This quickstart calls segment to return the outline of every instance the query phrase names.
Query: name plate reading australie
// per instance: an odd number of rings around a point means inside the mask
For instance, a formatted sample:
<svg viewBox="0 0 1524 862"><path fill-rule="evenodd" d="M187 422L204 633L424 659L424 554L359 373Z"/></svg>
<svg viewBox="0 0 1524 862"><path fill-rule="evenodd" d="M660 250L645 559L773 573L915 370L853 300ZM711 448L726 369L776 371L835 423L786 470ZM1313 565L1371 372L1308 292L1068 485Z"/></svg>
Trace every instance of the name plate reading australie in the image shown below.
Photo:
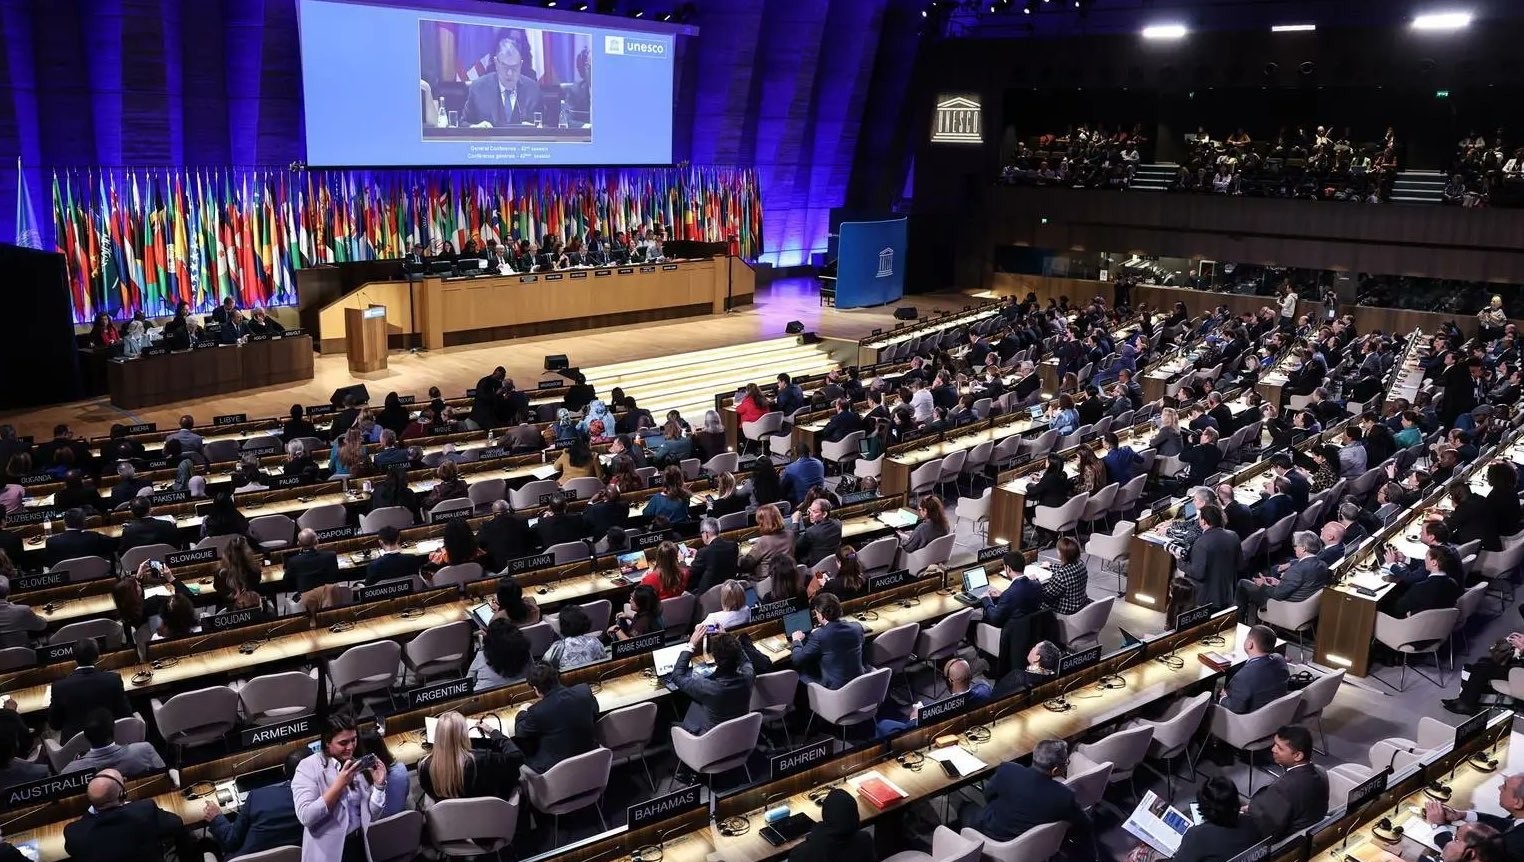
<svg viewBox="0 0 1524 862"><path fill-rule="evenodd" d="M1212 605L1204 605L1178 613L1176 621L1176 631L1183 631L1200 624L1210 618L1212 610Z"/></svg>
<svg viewBox="0 0 1524 862"><path fill-rule="evenodd" d="M544 276L544 280L548 282L551 281L558 281L563 279L565 275L558 273L548 274Z"/></svg>
<svg viewBox="0 0 1524 862"><path fill-rule="evenodd" d="M1084 669L1096 664L1099 660L1101 652L1100 644L1086 649L1066 654L1061 657L1059 662L1058 673L1061 676Z"/></svg>
<svg viewBox="0 0 1524 862"><path fill-rule="evenodd" d="M177 567L215 561L218 557L220 551L215 547L210 547L168 554L164 558L165 564L171 567Z"/></svg>
<svg viewBox="0 0 1524 862"><path fill-rule="evenodd" d="M467 518L473 515L473 510L468 508L456 509L429 513L429 519L431 523L436 523L463 518Z"/></svg>
<svg viewBox="0 0 1524 862"><path fill-rule="evenodd" d="M803 602L796 598L790 598L757 605L752 610L751 620L753 624L772 621L783 617L803 607Z"/></svg>
<svg viewBox="0 0 1524 862"><path fill-rule="evenodd" d="M125 433L130 434L139 434L152 432L157 430L157 425L153 422L147 422L130 425L125 427Z"/></svg>
<svg viewBox="0 0 1524 862"><path fill-rule="evenodd" d="M510 560L507 565L505 574L509 576L550 567L554 565L555 557L553 553L544 553L537 555Z"/></svg>
<svg viewBox="0 0 1524 862"><path fill-rule="evenodd" d="M627 807L627 827L632 830L649 823L673 817L702 807L700 796L700 785L691 785Z"/></svg>
<svg viewBox="0 0 1524 862"><path fill-rule="evenodd" d="M585 271L577 271L569 274L571 279L575 280L578 279L585 279L588 277L588 273Z"/></svg>
<svg viewBox="0 0 1524 862"><path fill-rule="evenodd" d="M19 478L19 484L25 487L27 487L61 481L49 473L43 472L26 475Z"/></svg>
<svg viewBox="0 0 1524 862"><path fill-rule="evenodd" d="M242 748L251 748L304 738L316 735L313 716L304 716L277 723L250 728L241 733Z"/></svg>
<svg viewBox="0 0 1524 862"><path fill-rule="evenodd" d="M407 695L407 702L410 709L426 705L467 696L472 693L475 683L474 678L466 677L459 679L436 683L408 690Z"/></svg>
<svg viewBox="0 0 1524 862"><path fill-rule="evenodd" d="M1454 748L1458 749L1464 744L1482 732L1486 727L1491 714L1491 709L1484 709L1476 715L1466 720L1456 727Z"/></svg>
<svg viewBox="0 0 1524 862"><path fill-rule="evenodd" d="M1270 839L1265 839L1238 854L1228 862L1258 862L1268 856L1270 849Z"/></svg>
<svg viewBox="0 0 1524 862"><path fill-rule="evenodd" d="M665 538L666 534L661 532L652 532L635 536L632 542L632 548L640 550L645 550L659 545Z"/></svg>
<svg viewBox="0 0 1524 862"><path fill-rule="evenodd" d="M48 803L84 792L89 783L96 774L96 770L82 770L82 771L44 778L5 788L3 799L3 809L9 809L22 806L37 805Z"/></svg>
<svg viewBox="0 0 1524 862"><path fill-rule="evenodd" d="M270 487L274 489L282 489L296 487L303 483L303 478L301 475L279 476L273 480Z"/></svg>
<svg viewBox="0 0 1524 862"><path fill-rule="evenodd" d="M962 692L932 703L923 705L918 712L918 722L924 725L933 721L941 720L962 711L967 708L969 699L968 692Z"/></svg>
<svg viewBox="0 0 1524 862"><path fill-rule="evenodd" d="M316 531L316 537L319 542L325 542L340 539L352 538L358 534L358 527L354 526L346 526L344 527L332 528Z"/></svg>
<svg viewBox="0 0 1524 862"><path fill-rule="evenodd" d="M1391 773L1391 769L1385 769L1354 787L1348 792L1346 807L1346 811L1358 811L1363 805L1385 793Z"/></svg>
<svg viewBox="0 0 1524 862"><path fill-rule="evenodd" d="M72 659L74 652L74 642L69 642L37 648L37 665L45 665Z"/></svg>
<svg viewBox="0 0 1524 862"><path fill-rule="evenodd" d="M868 592L878 592L900 586L911 582L913 578L908 570L902 569L870 577L868 581Z"/></svg>
<svg viewBox="0 0 1524 862"><path fill-rule="evenodd" d="M658 631L622 640L615 640L612 646L612 657L617 660L653 651L663 646L664 640L664 632Z"/></svg>
<svg viewBox="0 0 1524 862"><path fill-rule="evenodd" d="M770 758L770 780L775 780L810 768L829 758L833 741L828 738Z"/></svg>
<svg viewBox="0 0 1524 862"><path fill-rule="evenodd" d="M188 501L190 496L188 491L167 491L150 495L150 505L164 505Z"/></svg>
<svg viewBox="0 0 1524 862"><path fill-rule="evenodd" d="M53 509L41 509L33 511L26 511L7 516L7 525L14 527L40 523L57 519L60 515Z"/></svg>
<svg viewBox="0 0 1524 862"><path fill-rule="evenodd" d="M247 422L247 416L243 413L214 416L212 425L218 427L240 424Z"/></svg>
<svg viewBox="0 0 1524 862"><path fill-rule="evenodd" d="M976 561L982 563L1002 558L1009 549L1009 547L1004 545L996 545L983 548L976 552Z"/></svg>
<svg viewBox="0 0 1524 862"><path fill-rule="evenodd" d="M635 271L633 267L620 267L616 270L620 275L631 274Z"/></svg>
<svg viewBox="0 0 1524 862"><path fill-rule="evenodd" d="M415 592L413 578L406 578L394 581L380 583L372 586L356 588L355 593L355 600L358 604L409 595Z"/></svg>
<svg viewBox="0 0 1524 862"><path fill-rule="evenodd" d="M240 610L229 611L208 616L202 618L201 622L204 630L211 632L218 632L247 626L263 622L270 618L260 608L248 608Z"/></svg>

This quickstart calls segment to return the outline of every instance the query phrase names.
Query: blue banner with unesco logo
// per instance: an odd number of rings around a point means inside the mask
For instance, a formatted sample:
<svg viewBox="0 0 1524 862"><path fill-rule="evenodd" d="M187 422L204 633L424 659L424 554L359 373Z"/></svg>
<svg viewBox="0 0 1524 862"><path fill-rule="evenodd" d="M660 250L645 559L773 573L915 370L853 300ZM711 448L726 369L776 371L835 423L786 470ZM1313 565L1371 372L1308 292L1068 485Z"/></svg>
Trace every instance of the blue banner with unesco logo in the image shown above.
<svg viewBox="0 0 1524 862"><path fill-rule="evenodd" d="M906 217L885 220L844 222L839 227L836 306L843 308L873 306L895 301L903 297L908 229Z"/></svg>

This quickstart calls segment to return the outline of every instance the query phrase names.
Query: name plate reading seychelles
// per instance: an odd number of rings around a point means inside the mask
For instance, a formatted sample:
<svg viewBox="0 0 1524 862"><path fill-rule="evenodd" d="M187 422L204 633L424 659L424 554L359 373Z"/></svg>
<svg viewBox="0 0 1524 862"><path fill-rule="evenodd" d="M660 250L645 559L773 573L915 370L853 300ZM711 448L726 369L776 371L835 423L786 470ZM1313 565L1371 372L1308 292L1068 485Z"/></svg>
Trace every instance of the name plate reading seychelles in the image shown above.
<svg viewBox="0 0 1524 862"><path fill-rule="evenodd" d="M308 737L316 735L313 716L304 716L277 723L251 728L241 732L242 748L251 748Z"/></svg>
<svg viewBox="0 0 1524 862"><path fill-rule="evenodd" d="M627 825L629 829L635 829L647 824L679 815L703 807L700 797L701 785L691 785L627 807Z"/></svg>
<svg viewBox="0 0 1524 862"><path fill-rule="evenodd" d="M355 603L364 603L404 596L411 595L415 592L414 580L410 577L359 588L355 590Z"/></svg>
<svg viewBox="0 0 1524 862"><path fill-rule="evenodd" d="M1212 611L1212 605L1202 605L1177 614L1175 631L1183 631L1200 624L1210 618Z"/></svg>
<svg viewBox="0 0 1524 862"><path fill-rule="evenodd" d="M510 576L554 566L555 555L551 553L543 553L536 555L514 559L508 562L504 573Z"/></svg>
<svg viewBox="0 0 1524 862"><path fill-rule="evenodd" d="M410 709L470 695L474 689L475 681L471 676L427 685L407 690L407 702Z"/></svg>
<svg viewBox="0 0 1524 862"><path fill-rule="evenodd" d="M6 788L0 800L4 809L9 809L21 806L45 804L84 792L90 782L96 774L96 770L83 770L15 785Z"/></svg>
<svg viewBox="0 0 1524 862"><path fill-rule="evenodd" d="M69 642L39 647L36 652L38 665L45 665L72 659L74 654L74 642Z"/></svg>
<svg viewBox="0 0 1524 862"><path fill-rule="evenodd" d="M922 725L949 717L966 709L969 702L968 692L962 692L932 703L923 705L918 712L918 722Z"/></svg>
<svg viewBox="0 0 1524 862"><path fill-rule="evenodd" d="M983 548L976 552L976 561L980 563L988 562L992 560L1001 559L1010 548L1004 545L996 545Z"/></svg>
<svg viewBox="0 0 1524 862"><path fill-rule="evenodd" d="M218 557L220 551L215 547L209 547L167 554L164 558L165 564L171 567L183 566L215 561Z"/></svg>
<svg viewBox="0 0 1524 862"><path fill-rule="evenodd" d="M911 582L914 578L906 568L870 577L867 586L868 592L872 593L894 588Z"/></svg>
<svg viewBox="0 0 1524 862"><path fill-rule="evenodd" d="M653 651L663 646L665 633L659 631L622 640L615 640L612 646L612 658L619 659L630 657Z"/></svg>
<svg viewBox="0 0 1524 862"><path fill-rule="evenodd" d="M240 610L229 611L204 617L201 619L203 629L210 632L219 632L252 625L266 621L270 618L264 611L258 608L249 608Z"/></svg>
<svg viewBox="0 0 1524 862"><path fill-rule="evenodd" d="M9 526L20 526L40 523L44 521L50 521L58 518L58 513L51 509L41 509L32 511L26 511L8 516L6 520Z"/></svg>
<svg viewBox="0 0 1524 862"><path fill-rule="evenodd" d="M1058 675L1062 676L1085 669L1098 663L1101 652L1100 644L1092 647L1063 655L1060 659L1058 667Z"/></svg>
<svg viewBox="0 0 1524 862"><path fill-rule="evenodd" d="M214 416L212 425L216 427L240 424L247 422L247 415L243 413Z"/></svg>
<svg viewBox="0 0 1524 862"><path fill-rule="evenodd" d="M1352 788L1347 795L1346 811L1357 811L1367 803L1378 797L1386 791L1391 773L1391 769L1385 769Z"/></svg>
<svg viewBox="0 0 1524 862"><path fill-rule="evenodd" d="M334 540L351 538L357 535L358 531L358 527L354 526L346 526L344 527L332 528L316 531L316 537L319 542L325 542Z"/></svg>
<svg viewBox="0 0 1524 862"><path fill-rule="evenodd" d="M161 505L170 504L188 501L190 496L188 491L167 491L150 495L150 505Z"/></svg>
<svg viewBox="0 0 1524 862"><path fill-rule="evenodd" d="M130 434L139 434L152 432L157 430L157 424L153 422L147 422L130 425L125 427L125 433Z"/></svg>
<svg viewBox="0 0 1524 862"><path fill-rule="evenodd" d="M752 610L751 620L753 624L772 621L783 617L802 608L804 603L799 598L790 598L757 605Z"/></svg>
<svg viewBox="0 0 1524 862"><path fill-rule="evenodd" d="M828 738L770 758L770 780L774 780L806 770L829 759L833 741Z"/></svg>

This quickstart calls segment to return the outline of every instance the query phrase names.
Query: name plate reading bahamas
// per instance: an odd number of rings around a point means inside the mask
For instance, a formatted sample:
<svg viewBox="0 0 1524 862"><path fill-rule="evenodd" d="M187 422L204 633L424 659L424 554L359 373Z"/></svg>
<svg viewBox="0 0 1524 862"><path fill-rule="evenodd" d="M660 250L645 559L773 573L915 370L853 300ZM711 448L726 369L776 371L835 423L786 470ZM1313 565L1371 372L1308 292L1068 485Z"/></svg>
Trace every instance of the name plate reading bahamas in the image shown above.
<svg viewBox="0 0 1524 862"><path fill-rule="evenodd" d="M692 785L649 799L627 808L627 826L632 830L648 823L670 818L703 807L700 798L700 785Z"/></svg>
<svg viewBox="0 0 1524 862"><path fill-rule="evenodd" d="M373 586L361 587L355 590L355 602L363 603L410 595L415 592L413 578L405 578L392 581L379 583Z"/></svg>
<svg viewBox="0 0 1524 862"><path fill-rule="evenodd" d="M241 737L243 748L251 748L308 737L316 735L312 716L304 716L273 724L251 728L243 731Z"/></svg>
<svg viewBox="0 0 1524 862"><path fill-rule="evenodd" d="M828 759L834 740L827 738L782 754L774 756L770 759L770 771L772 781L810 768Z"/></svg>
<svg viewBox="0 0 1524 862"><path fill-rule="evenodd" d="M89 783L96 774L96 770L82 770L82 771L49 777L11 786L5 789L0 807L7 809L23 806L44 804L84 792Z"/></svg>
<svg viewBox="0 0 1524 862"><path fill-rule="evenodd" d="M409 709L470 695L474 688L475 680L471 676L411 689L407 692L407 701Z"/></svg>
<svg viewBox="0 0 1524 862"><path fill-rule="evenodd" d="M612 658L621 659L653 651L661 647L664 641L664 632L659 631L614 642L612 648Z"/></svg>

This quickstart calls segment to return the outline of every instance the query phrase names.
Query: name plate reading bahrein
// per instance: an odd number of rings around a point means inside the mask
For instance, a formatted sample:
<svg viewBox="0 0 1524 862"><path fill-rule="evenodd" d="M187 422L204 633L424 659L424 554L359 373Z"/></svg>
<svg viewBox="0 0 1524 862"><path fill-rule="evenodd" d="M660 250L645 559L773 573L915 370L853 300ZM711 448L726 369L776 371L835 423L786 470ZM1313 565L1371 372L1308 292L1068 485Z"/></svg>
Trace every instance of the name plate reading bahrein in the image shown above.
<svg viewBox="0 0 1524 862"><path fill-rule="evenodd" d="M1389 767L1352 788L1347 795L1346 810L1352 812L1357 811L1368 802L1378 797L1386 791L1391 772Z"/></svg>
<svg viewBox="0 0 1524 862"><path fill-rule="evenodd" d="M1002 558L1009 550L1009 546L1003 545L996 545L983 548L976 552L976 562L983 563Z"/></svg>
<svg viewBox="0 0 1524 862"><path fill-rule="evenodd" d="M700 798L701 785L691 785L627 807L627 827L632 830L649 823L674 817L704 806Z"/></svg>
<svg viewBox="0 0 1524 862"><path fill-rule="evenodd" d="M242 748L251 748L304 738L316 735L313 716L304 716L273 724L255 727L241 731Z"/></svg>
<svg viewBox="0 0 1524 862"><path fill-rule="evenodd" d="M1063 655L1060 659L1058 669L1058 675L1062 676L1082 670L1096 664L1099 660L1101 652L1101 646L1097 645L1092 647Z"/></svg>
<svg viewBox="0 0 1524 862"><path fill-rule="evenodd" d="M210 615L201 619L203 629L210 632L218 632L248 626L267 621L270 617L261 608L247 608Z"/></svg>
<svg viewBox="0 0 1524 862"><path fill-rule="evenodd" d="M902 569L870 577L867 584L868 592L872 593L894 588L911 582L913 578L908 570Z"/></svg>
<svg viewBox="0 0 1524 862"><path fill-rule="evenodd" d="M918 712L918 723L924 725L949 717L966 709L969 702L968 692L962 692L922 706Z"/></svg>
<svg viewBox="0 0 1524 862"><path fill-rule="evenodd" d="M409 709L467 696L474 692L475 678L465 677L458 679L437 683L410 689L407 693L407 701Z"/></svg>
<svg viewBox="0 0 1524 862"><path fill-rule="evenodd" d="M614 640L612 647L612 657L617 660L634 656L653 651L663 646L665 632L659 631L622 640Z"/></svg>
<svg viewBox="0 0 1524 862"><path fill-rule="evenodd" d="M510 576L554 566L555 557L554 553L544 553L532 556L513 559L508 562L504 574Z"/></svg>
<svg viewBox="0 0 1524 862"><path fill-rule="evenodd" d="M1203 605L1182 612L1177 615L1175 629L1177 631L1183 631L1200 624L1210 618L1212 611L1212 605Z"/></svg>
<svg viewBox="0 0 1524 862"><path fill-rule="evenodd" d="M767 622L781 618L803 607L803 602L798 598L789 598L755 606L752 610L751 620L752 624Z"/></svg>
<svg viewBox="0 0 1524 862"><path fill-rule="evenodd" d="M171 567L191 565L218 560L219 550L214 547L204 548L172 553L165 555L164 563Z"/></svg>
<svg viewBox="0 0 1524 862"><path fill-rule="evenodd" d="M89 783L96 774L96 770L83 770L15 785L6 788L0 800L4 809L48 803L84 792Z"/></svg>
<svg viewBox="0 0 1524 862"><path fill-rule="evenodd" d="M816 742L770 758L770 780L774 780L806 770L828 759L833 745L833 740L828 738Z"/></svg>
<svg viewBox="0 0 1524 862"><path fill-rule="evenodd" d="M369 586L356 588L354 595L356 603L364 603L410 595L415 592L413 579L409 577L392 581L384 582Z"/></svg>

